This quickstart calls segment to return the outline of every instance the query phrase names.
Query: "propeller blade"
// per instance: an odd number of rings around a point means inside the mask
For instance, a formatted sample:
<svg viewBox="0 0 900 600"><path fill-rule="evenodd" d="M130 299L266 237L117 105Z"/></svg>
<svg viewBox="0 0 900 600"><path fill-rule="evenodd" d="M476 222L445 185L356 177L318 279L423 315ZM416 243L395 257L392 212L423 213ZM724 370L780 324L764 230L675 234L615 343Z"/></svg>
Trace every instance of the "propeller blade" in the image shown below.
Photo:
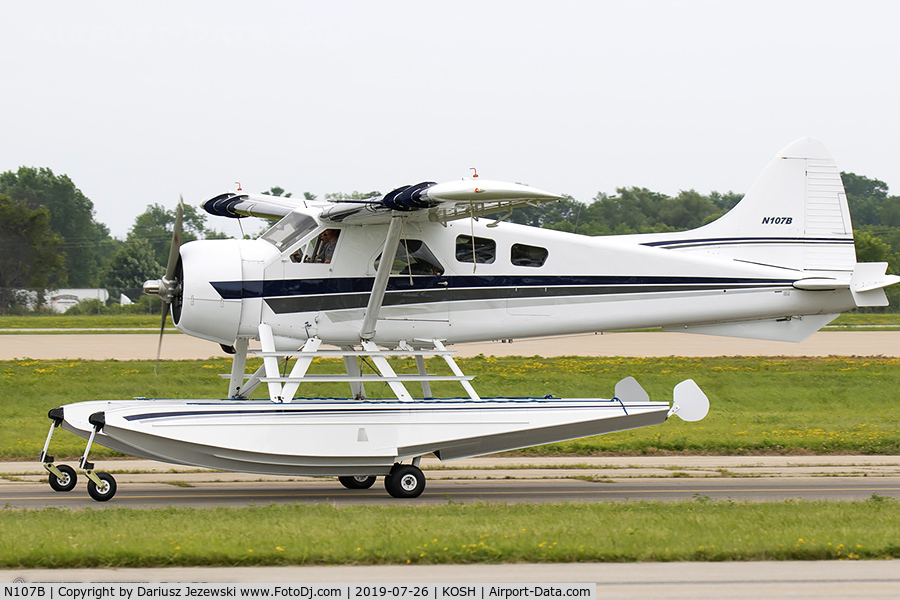
<svg viewBox="0 0 900 600"><path fill-rule="evenodd" d="M180 197L179 203L176 209L176 218L173 230L173 234L166 271L165 278L170 281L174 278L182 237L182 225L184 208L183 201L183 197Z"/></svg>
<svg viewBox="0 0 900 600"><path fill-rule="evenodd" d="M154 375L158 377L158 373L157 370L161 355L161 348L163 339L164 329L166 322L166 318L168 315L170 304L163 302L162 314L156 359L154 366Z"/></svg>
<svg viewBox="0 0 900 600"><path fill-rule="evenodd" d="M178 284L175 280L176 271L182 237L182 229L184 208L183 201L183 196L181 196L176 210L176 214L171 245L164 279L167 285L171 285L173 291ZM156 362L154 366L154 374L158 376L157 369L161 354L161 349L166 319L172 303L167 301L161 296L163 306L161 312L161 320ZM171 298L171 293L167 297Z"/></svg>

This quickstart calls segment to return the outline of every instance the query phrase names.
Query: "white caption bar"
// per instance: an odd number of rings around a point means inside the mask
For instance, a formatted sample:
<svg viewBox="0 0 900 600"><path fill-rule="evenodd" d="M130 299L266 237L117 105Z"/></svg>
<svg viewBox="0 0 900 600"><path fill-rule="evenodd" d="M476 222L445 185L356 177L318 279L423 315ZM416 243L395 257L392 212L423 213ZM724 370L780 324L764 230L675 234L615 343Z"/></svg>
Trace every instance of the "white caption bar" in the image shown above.
<svg viewBox="0 0 900 600"><path fill-rule="evenodd" d="M202 597L209 598L287 598L313 600L326 598L343 600L396 599L442 600L464 598L475 600L560 599L596 600L596 584L446 584L396 585L374 584L370 585L284 584L255 585L237 584L109 583L15 583L2 586L2 599L69 600L134 600Z"/></svg>

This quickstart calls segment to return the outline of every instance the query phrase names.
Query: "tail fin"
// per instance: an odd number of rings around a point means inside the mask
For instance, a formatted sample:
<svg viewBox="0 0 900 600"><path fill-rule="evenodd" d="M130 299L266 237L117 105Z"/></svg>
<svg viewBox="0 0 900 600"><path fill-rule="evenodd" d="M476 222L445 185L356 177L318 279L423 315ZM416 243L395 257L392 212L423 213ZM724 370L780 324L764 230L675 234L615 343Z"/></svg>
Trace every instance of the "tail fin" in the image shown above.
<svg viewBox="0 0 900 600"><path fill-rule="evenodd" d="M729 212L714 222L694 230L675 234L661 234L652 241L641 241L649 245L679 250L706 252L743 261L799 270L853 272L856 262L851 223L847 200L839 172L831 156L821 143L810 138L803 138L789 145L774 157L743 199Z"/></svg>

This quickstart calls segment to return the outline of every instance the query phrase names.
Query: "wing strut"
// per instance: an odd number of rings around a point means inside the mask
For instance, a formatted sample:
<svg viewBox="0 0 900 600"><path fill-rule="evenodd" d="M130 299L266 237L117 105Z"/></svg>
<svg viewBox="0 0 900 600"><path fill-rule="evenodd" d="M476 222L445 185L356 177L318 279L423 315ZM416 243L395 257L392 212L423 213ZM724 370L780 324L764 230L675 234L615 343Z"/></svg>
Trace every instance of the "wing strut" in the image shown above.
<svg viewBox="0 0 900 600"><path fill-rule="evenodd" d="M399 243L402 223L401 216L396 214L391 217L384 248L366 310L359 337L364 341L370 341L375 335L376 323L383 301L389 277Z"/></svg>

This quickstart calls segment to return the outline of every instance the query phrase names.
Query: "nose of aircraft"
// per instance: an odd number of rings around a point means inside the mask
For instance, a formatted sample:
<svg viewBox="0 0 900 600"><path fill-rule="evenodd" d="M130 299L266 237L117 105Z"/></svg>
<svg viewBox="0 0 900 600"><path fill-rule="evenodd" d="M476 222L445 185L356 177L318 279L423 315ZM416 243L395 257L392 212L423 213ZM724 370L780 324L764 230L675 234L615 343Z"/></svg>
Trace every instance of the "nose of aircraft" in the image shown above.
<svg viewBox="0 0 900 600"><path fill-rule="evenodd" d="M184 203L180 201L176 211L176 215L166 272L162 278L146 281L143 286L144 293L158 296L165 305L170 308L173 322L182 332L227 345L234 344L240 322L242 287L242 265L240 249L236 240L210 240L196 241L181 246ZM160 330L160 349L166 315L169 311L163 309Z"/></svg>
<svg viewBox="0 0 900 600"><path fill-rule="evenodd" d="M173 322L181 332L226 345L232 345L235 341L240 324L243 293L242 262L239 240L196 240L180 248L179 273L176 298L172 303Z"/></svg>

